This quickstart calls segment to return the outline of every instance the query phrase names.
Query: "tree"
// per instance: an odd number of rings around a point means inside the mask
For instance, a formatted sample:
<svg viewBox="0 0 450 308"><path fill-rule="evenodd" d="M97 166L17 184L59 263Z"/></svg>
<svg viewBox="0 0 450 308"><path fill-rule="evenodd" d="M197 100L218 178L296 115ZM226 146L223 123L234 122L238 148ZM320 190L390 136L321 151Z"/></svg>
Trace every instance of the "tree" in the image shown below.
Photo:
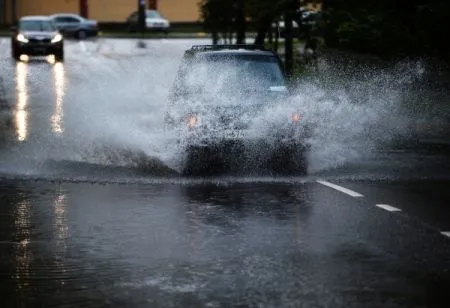
<svg viewBox="0 0 450 308"><path fill-rule="evenodd" d="M364 1L354 0L325 0L323 6L324 14L323 33L326 45L330 47L359 52L375 54L385 58L390 58L426 55L438 55L443 58L449 58L450 51L447 43L440 33L449 28L450 18L450 2L446 0L368 0Z"/></svg>
<svg viewBox="0 0 450 308"><path fill-rule="evenodd" d="M321 1L317 0L280 0L276 1L270 0L202 0L200 4L202 18L204 22L204 27L213 34L213 44L217 44L218 40L218 33L222 33L222 38L233 37L236 33L236 43L241 44L245 42L245 34L247 27L247 22L257 33L254 44L259 45L264 45L267 34L272 32L272 23L279 20L283 16L286 24L285 55L286 68L288 73L292 71L293 63L293 39L292 22L298 14L299 9L301 4Z"/></svg>
<svg viewBox="0 0 450 308"><path fill-rule="evenodd" d="M236 8L235 6L236 18L236 30L237 34L236 41L237 44L243 44L245 43L246 33L246 15L245 4L245 0L236 0L235 2Z"/></svg>
<svg viewBox="0 0 450 308"><path fill-rule="evenodd" d="M299 7L300 7L301 1L297 0L281 0L277 1L265 0L247 0L247 10L248 16L257 32L257 35L255 39L255 44L264 44L267 34L270 30L273 22L286 14L295 14Z"/></svg>
<svg viewBox="0 0 450 308"><path fill-rule="evenodd" d="M226 42L234 32L234 25L236 18L236 0L202 0L200 3L201 16L206 30L211 32L217 41L220 33Z"/></svg>
<svg viewBox="0 0 450 308"><path fill-rule="evenodd" d="M301 2L313 2L318 0L280 0L276 1L270 0L201 0L200 5L201 14L205 29L214 33L222 33L222 36L228 37L230 33L237 33L237 43L243 43L245 40L245 34L248 22L257 32L257 36L255 40L255 44L263 44L268 32L271 28L271 24L280 17L289 12L294 13L299 7Z"/></svg>

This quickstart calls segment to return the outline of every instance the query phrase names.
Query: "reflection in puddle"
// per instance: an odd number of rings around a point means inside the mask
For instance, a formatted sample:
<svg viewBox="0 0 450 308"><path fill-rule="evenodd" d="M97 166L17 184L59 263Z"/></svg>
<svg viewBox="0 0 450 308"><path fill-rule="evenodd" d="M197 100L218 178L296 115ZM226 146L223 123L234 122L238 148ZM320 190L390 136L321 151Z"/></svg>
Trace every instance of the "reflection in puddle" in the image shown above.
<svg viewBox="0 0 450 308"><path fill-rule="evenodd" d="M67 208L66 195L62 194L57 194L53 206L54 214L53 227L54 237L56 240L55 263L57 270L63 273L66 272L65 262L67 247L68 234L68 230L66 210ZM60 282L63 283L63 281Z"/></svg>
<svg viewBox="0 0 450 308"><path fill-rule="evenodd" d="M15 118L17 139L20 141L23 141L27 139L28 131L28 112L26 109L28 101L27 76L28 69L27 64L20 62L16 63L16 87L17 95L16 93L17 100L15 114Z"/></svg>
<svg viewBox="0 0 450 308"><path fill-rule="evenodd" d="M30 267L32 260L32 253L30 247L29 248L30 242L31 208L29 201L25 200L18 203L15 210L15 227L16 233L17 247L15 255L15 277L14 277L17 282L17 286L20 290L28 285L29 281L31 272Z"/></svg>
<svg viewBox="0 0 450 308"><path fill-rule="evenodd" d="M65 76L64 67L62 63L55 63L53 67L53 74L55 91L56 93L55 110L51 118L52 131L56 134L61 134L64 132L63 125L63 101L65 93L65 88L64 90L65 82Z"/></svg>

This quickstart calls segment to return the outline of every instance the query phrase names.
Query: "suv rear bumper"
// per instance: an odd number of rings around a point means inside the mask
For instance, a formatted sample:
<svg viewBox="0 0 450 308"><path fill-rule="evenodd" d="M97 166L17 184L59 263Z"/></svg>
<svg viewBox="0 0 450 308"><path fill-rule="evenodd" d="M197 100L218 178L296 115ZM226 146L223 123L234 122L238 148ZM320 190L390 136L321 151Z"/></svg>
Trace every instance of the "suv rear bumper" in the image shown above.
<svg viewBox="0 0 450 308"><path fill-rule="evenodd" d="M270 141L261 139L253 140L217 140L207 144L197 145L191 144L186 147L185 159L182 173L186 175L192 175L213 173L218 170L222 170L246 174L264 174L268 172L272 174L299 175L305 175L307 172L307 156L308 148L305 143L283 140Z"/></svg>
<svg viewBox="0 0 450 308"><path fill-rule="evenodd" d="M185 143L185 150L190 151L222 152L225 155L230 154L234 154L245 151L250 152L254 151L257 152L272 152L281 149L291 149L297 151L305 151L309 148L305 141L301 140L288 139L272 140L267 140L262 138L260 139L231 139L209 140L204 140L201 142L189 142Z"/></svg>
<svg viewBox="0 0 450 308"><path fill-rule="evenodd" d="M210 147L210 148L234 145L253 147L284 147L293 146L306 148L306 140L310 133L307 126L292 124L279 129L267 136L265 134L261 135L253 136L247 131L243 131L237 130L231 131L231 136L228 134L224 134L220 131L214 133L210 132L203 132L195 130L189 131L181 142L189 147L195 147L199 148Z"/></svg>

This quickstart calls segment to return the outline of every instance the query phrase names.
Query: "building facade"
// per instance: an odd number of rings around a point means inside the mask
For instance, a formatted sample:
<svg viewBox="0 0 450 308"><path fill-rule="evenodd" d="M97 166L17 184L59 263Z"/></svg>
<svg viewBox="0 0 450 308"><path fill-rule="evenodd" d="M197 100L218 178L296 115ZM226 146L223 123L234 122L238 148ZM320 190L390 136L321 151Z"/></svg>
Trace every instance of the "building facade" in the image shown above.
<svg viewBox="0 0 450 308"><path fill-rule="evenodd" d="M139 0L0 0L0 3L4 9L2 16L2 20L7 23L11 23L15 18L19 18L26 15L48 15L56 13L74 13L103 22L124 22L131 13L137 10L138 6ZM157 8L159 12L172 22L195 22L200 20L199 4L200 0L144 0L148 8Z"/></svg>
<svg viewBox="0 0 450 308"><path fill-rule="evenodd" d="M15 18L19 18L26 15L48 15L56 13L74 13L103 22L124 22L129 15L134 11L136 11L140 0L0 0L0 7L3 11L0 17L0 22L5 23L11 23ZM199 4L201 0L143 0L150 9L158 9L159 12L172 22L195 22L200 20L200 11ZM320 4L310 4L309 8L315 10L320 9Z"/></svg>

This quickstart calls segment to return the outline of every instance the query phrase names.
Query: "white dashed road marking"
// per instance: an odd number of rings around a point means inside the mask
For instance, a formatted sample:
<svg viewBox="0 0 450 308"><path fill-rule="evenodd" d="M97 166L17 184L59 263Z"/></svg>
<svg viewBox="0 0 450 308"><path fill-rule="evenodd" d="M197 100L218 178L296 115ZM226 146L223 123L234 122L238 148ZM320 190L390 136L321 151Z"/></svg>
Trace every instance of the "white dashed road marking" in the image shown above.
<svg viewBox="0 0 450 308"><path fill-rule="evenodd" d="M384 204L376 204L376 206L387 211L392 212L399 212L402 210L397 208L396 208L392 206Z"/></svg>
<svg viewBox="0 0 450 308"><path fill-rule="evenodd" d="M341 186L325 181L319 180L317 182L325 186L329 187L353 197L365 197L361 194L356 192Z"/></svg>
<svg viewBox="0 0 450 308"><path fill-rule="evenodd" d="M441 232L441 234L450 238L450 232L446 231L447 232Z"/></svg>
<svg viewBox="0 0 450 308"><path fill-rule="evenodd" d="M351 196L354 197L364 197L363 195L359 193L344 187L322 180L317 180L316 182L323 185L341 192ZM402 210L398 208L385 204L376 204L376 207L383 209L389 212L401 212ZM450 238L450 231L441 231L440 233L445 236L449 238Z"/></svg>

